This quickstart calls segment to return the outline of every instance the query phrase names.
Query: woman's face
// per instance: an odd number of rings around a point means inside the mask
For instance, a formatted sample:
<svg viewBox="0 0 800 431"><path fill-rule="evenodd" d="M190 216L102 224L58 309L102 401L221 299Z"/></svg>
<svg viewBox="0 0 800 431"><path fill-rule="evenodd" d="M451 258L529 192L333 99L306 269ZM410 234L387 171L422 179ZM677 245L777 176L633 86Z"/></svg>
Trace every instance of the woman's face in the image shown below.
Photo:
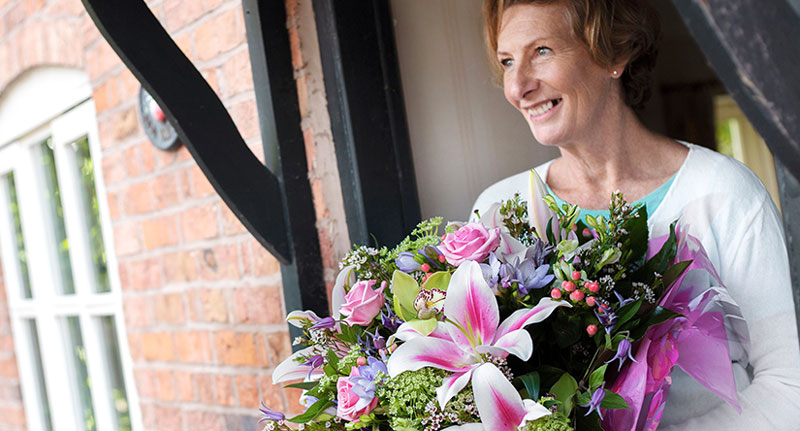
<svg viewBox="0 0 800 431"><path fill-rule="evenodd" d="M565 5L560 2L544 5L516 5L509 8L503 13L501 25L498 35L498 59L504 70L503 78L505 98L524 115L536 140L545 145L567 146L593 138L597 126L609 113L612 98L619 100L619 87L609 71L594 62L585 46L573 35Z"/></svg>

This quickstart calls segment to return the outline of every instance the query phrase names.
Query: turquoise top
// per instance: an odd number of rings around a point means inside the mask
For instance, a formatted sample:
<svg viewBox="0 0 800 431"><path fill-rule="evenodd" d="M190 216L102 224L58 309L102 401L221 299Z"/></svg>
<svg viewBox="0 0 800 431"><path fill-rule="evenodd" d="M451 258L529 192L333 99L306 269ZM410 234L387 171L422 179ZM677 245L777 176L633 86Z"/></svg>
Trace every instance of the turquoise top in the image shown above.
<svg viewBox="0 0 800 431"><path fill-rule="evenodd" d="M647 210L648 218L653 214L663 200L666 194L674 180L677 174L677 172L663 184L643 198L635 202L634 204L644 204ZM581 208L579 220L586 223L585 215L591 215L594 217L602 216L608 218L609 214L609 210L591 210ZM546 185L548 193L552 195L559 206L567 203L554 194L548 185Z"/></svg>

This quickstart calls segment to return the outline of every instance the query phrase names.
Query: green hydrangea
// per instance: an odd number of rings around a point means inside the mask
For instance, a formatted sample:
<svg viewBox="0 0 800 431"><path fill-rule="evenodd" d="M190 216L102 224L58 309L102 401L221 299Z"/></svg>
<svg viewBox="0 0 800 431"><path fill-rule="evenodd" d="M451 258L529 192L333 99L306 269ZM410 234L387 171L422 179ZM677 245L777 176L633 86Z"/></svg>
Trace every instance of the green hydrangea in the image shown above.
<svg viewBox="0 0 800 431"><path fill-rule="evenodd" d="M560 414L554 414L548 415L533 421L528 422L521 428L521 431L574 431L572 427L570 426L568 418Z"/></svg>
<svg viewBox="0 0 800 431"><path fill-rule="evenodd" d="M427 367L416 371L406 371L391 379L387 379L384 385L378 388L378 396L388 407L388 415L392 429L421 429L421 421L426 415L425 409L428 404L436 399L436 390L442 383L443 378L448 374L443 371Z"/></svg>

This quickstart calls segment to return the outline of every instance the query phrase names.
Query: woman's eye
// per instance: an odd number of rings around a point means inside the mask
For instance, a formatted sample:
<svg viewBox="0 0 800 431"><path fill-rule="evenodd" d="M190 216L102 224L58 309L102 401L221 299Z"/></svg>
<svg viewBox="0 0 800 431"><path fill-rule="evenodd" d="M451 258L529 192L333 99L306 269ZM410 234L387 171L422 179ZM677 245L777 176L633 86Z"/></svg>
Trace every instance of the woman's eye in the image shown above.
<svg viewBox="0 0 800 431"><path fill-rule="evenodd" d="M500 59L500 63L503 68L506 69L511 68L509 67L513 66L514 61L513 60L509 58L504 58L506 59Z"/></svg>
<svg viewBox="0 0 800 431"><path fill-rule="evenodd" d="M543 56L548 55L553 52L552 51L549 47L542 46L536 48L536 52L538 56Z"/></svg>

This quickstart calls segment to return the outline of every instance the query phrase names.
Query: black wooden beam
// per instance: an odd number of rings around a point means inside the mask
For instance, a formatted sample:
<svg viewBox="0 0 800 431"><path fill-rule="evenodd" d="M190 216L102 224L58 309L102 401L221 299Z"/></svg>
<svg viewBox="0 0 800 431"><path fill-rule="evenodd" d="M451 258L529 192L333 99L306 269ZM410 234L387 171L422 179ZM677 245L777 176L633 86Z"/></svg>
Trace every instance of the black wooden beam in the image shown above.
<svg viewBox="0 0 800 431"><path fill-rule="evenodd" d="M314 0L313 5L319 41L328 105L340 176L347 222L351 241L358 244L392 244L401 241L421 218L402 92L389 0L342 1L330 0Z"/></svg>
<svg viewBox="0 0 800 431"><path fill-rule="evenodd" d="M142 0L82 0L87 11L101 33L129 69L162 108L170 122L176 129L182 141L222 199L256 239L283 263L290 263L292 259L282 188L278 178L266 169L252 153L246 145L222 103L191 62L187 59Z"/></svg>
<svg viewBox="0 0 800 431"><path fill-rule="evenodd" d="M729 92L765 141L773 153L796 178L800 178L800 79L800 18L790 4L783 0L766 1L760 0L672 0L678 11L706 57Z"/></svg>
<svg viewBox="0 0 800 431"><path fill-rule="evenodd" d="M286 26L286 13L284 1L243 0L243 8L264 148L267 159L277 157L273 165L280 170L284 191L285 213L291 240L290 245L294 259L291 264L282 264L282 282L287 310L299 309L312 310L321 316L328 314L327 294L325 288L320 247L316 224L316 215L308 175L307 161L290 47L289 35Z"/></svg>

